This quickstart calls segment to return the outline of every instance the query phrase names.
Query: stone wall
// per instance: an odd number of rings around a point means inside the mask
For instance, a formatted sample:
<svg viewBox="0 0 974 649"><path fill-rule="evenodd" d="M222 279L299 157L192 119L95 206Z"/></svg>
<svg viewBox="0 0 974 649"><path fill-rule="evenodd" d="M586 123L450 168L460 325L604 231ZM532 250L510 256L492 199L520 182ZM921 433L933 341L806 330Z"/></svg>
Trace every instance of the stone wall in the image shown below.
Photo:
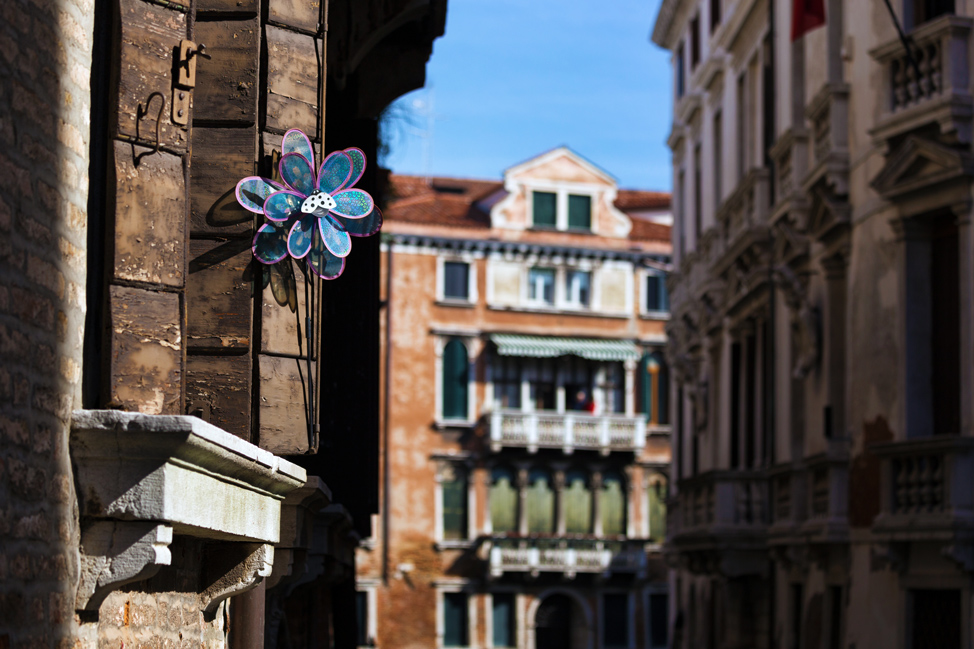
<svg viewBox="0 0 974 649"><path fill-rule="evenodd" d="M73 645L77 627L74 611L74 586L78 571L77 516L68 453L68 414L79 405L85 296L86 205L88 192L89 77L92 43L93 0L5 0L0 6L0 405L0 634L0 647L67 647Z"/></svg>

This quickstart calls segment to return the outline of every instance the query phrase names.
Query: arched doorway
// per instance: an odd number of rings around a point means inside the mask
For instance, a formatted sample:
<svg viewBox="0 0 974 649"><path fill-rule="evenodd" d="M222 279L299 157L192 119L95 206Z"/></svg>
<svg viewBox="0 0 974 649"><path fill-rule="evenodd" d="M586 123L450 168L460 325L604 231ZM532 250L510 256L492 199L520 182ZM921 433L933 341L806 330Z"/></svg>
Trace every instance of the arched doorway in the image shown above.
<svg viewBox="0 0 974 649"><path fill-rule="evenodd" d="M534 621L535 649L588 649L590 645L589 632L585 614L577 601L565 594L552 594L542 600L536 611Z"/></svg>

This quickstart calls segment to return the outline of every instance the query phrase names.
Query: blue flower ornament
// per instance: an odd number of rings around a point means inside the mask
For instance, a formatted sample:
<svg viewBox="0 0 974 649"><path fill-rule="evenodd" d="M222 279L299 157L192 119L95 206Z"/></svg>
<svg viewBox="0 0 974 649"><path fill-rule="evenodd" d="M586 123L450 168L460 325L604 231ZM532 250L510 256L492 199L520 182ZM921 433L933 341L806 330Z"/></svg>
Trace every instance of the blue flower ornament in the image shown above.
<svg viewBox="0 0 974 649"><path fill-rule="evenodd" d="M279 170L284 186L272 180L256 176L243 178L236 186L236 197L241 206L252 212L264 215L268 221L259 227L252 245L254 257L263 264L274 264L290 255L295 259L306 259L311 271L325 279L334 279L341 275L351 248L351 237L365 237L376 233L381 227L382 217L372 198L366 191L351 187L363 176L367 158L359 148L350 148L329 154L315 173L313 150L309 138L299 129L291 129L284 135Z"/></svg>

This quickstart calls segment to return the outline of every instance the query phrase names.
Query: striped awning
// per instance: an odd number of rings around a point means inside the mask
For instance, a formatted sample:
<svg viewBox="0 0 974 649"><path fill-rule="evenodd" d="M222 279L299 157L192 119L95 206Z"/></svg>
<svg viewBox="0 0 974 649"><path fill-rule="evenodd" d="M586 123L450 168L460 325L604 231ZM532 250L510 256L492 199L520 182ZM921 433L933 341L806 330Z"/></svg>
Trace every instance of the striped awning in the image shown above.
<svg viewBox="0 0 974 649"><path fill-rule="evenodd" d="M607 361L615 361L636 360L640 358L640 352L634 343L629 341L523 335L511 334L490 334L490 340L497 345L499 355L506 356L549 358L570 355L592 360Z"/></svg>

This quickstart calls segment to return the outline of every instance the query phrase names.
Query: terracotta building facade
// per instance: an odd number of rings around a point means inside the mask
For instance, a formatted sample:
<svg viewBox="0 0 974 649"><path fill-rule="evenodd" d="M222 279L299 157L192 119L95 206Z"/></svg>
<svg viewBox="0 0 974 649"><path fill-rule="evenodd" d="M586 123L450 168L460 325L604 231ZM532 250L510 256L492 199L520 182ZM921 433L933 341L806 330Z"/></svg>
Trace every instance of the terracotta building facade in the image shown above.
<svg viewBox="0 0 974 649"><path fill-rule="evenodd" d="M674 404L673 465L666 554L675 570L671 584L673 647L918 649L971 647L974 491L971 481L974 387L974 237L971 230L971 69L973 12L970 3L919 0L794 2L781 0L664 0L652 34L654 42L672 52L674 119L670 140L674 174L674 272L670 279L672 315L668 328Z"/></svg>
<svg viewBox="0 0 974 649"><path fill-rule="evenodd" d="M661 558L670 450L669 371L663 354L668 307L665 280L670 260L668 194L620 190L609 174L563 147L508 169L502 182L392 176L383 245L383 514L357 555L361 647L666 647L667 577Z"/></svg>

